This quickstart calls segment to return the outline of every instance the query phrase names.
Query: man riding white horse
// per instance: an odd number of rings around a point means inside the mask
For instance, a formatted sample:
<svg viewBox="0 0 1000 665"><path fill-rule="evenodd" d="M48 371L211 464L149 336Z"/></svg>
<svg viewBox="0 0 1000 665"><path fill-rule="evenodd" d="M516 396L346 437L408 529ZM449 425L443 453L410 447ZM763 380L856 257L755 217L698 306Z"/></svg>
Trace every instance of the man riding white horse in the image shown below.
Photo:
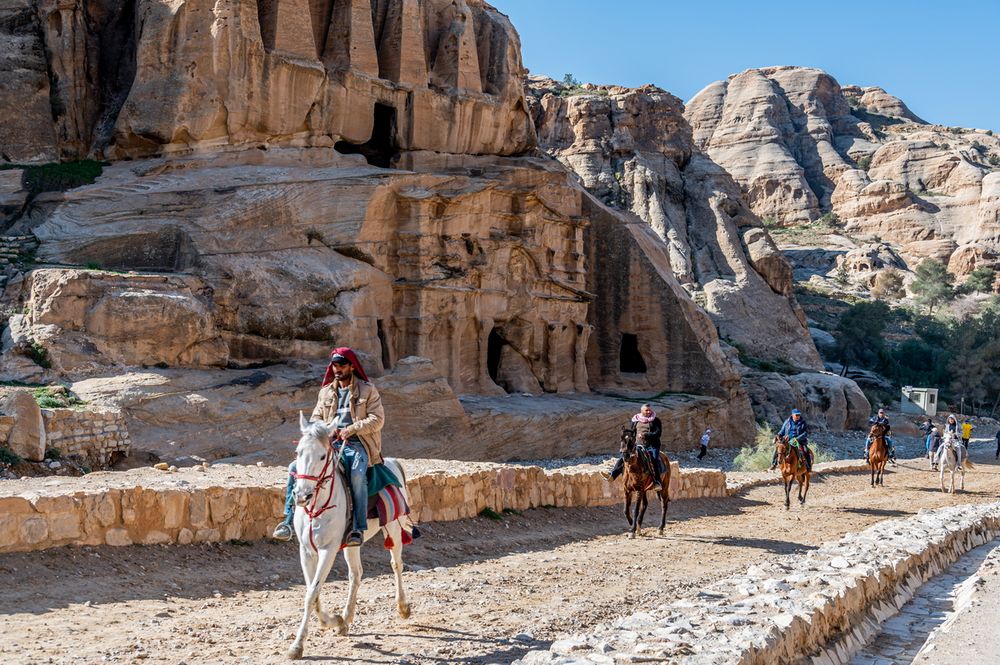
<svg viewBox="0 0 1000 665"><path fill-rule="evenodd" d="M379 392L369 381L355 353L349 347L333 349L311 420L325 423L333 428L332 438L339 440L344 447L342 458L345 467L349 474L353 504L352 529L345 542L346 546L361 546L367 525L368 497L368 484L367 475L369 467L382 463L381 448L381 431L384 421L384 412ZM295 503L293 495L296 469L294 461L289 467L289 480L286 489L285 518L276 528L273 534L274 539L286 541L292 538Z"/></svg>
<svg viewBox="0 0 1000 665"><path fill-rule="evenodd" d="M886 444L888 449L889 461L894 465L896 464L894 442L891 436L891 425L887 417L884 409L880 408L875 416L871 417L869 421L869 426L870 430L874 425L878 424L884 426L884 435ZM869 455L869 450L872 440L869 435L866 439L864 459L867 463Z"/></svg>

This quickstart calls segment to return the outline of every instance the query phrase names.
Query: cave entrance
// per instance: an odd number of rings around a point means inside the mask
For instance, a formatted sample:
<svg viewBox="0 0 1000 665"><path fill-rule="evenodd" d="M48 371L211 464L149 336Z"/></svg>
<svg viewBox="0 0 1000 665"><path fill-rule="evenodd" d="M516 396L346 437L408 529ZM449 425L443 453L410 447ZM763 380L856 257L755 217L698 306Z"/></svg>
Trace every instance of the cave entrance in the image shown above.
<svg viewBox="0 0 1000 665"><path fill-rule="evenodd" d="M391 355L387 339L385 333L383 320L379 319L377 322L377 336L379 340L381 349L381 358L383 367L386 371L391 369Z"/></svg>
<svg viewBox="0 0 1000 665"><path fill-rule="evenodd" d="M360 144L356 144L345 141L340 141L335 144L334 149L343 154L362 154L371 165L383 168L391 168L393 159L398 153L398 147L395 140L396 132L396 109L391 106L375 102L374 109L374 118L372 134L367 142Z"/></svg>
<svg viewBox="0 0 1000 665"><path fill-rule="evenodd" d="M488 338L487 357L487 369L490 377L496 385L500 385L498 380L503 347L509 343L501 337L497 329L493 328L490 333Z"/></svg>
<svg viewBox="0 0 1000 665"><path fill-rule="evenodd" d="M648 371L646 364L639 349L638 340L638 336L634 334L622 333L621 339L620 356L620 371L623 373L633 373L644 374Z"/></svg>

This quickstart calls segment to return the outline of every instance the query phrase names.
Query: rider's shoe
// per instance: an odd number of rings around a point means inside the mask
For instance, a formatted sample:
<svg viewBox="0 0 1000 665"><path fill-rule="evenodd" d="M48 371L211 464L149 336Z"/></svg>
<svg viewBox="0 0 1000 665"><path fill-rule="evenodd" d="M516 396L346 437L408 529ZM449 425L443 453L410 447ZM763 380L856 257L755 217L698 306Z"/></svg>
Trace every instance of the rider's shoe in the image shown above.
<svg viewBox="0 0 1000 665"><path fill-rule="evenodd" d="M352 531L348 536L346 540L345 545L348 547L360 546L363 542L363 534L359 531Z"/></svg>
<svg viewBox="0 0 1000 665"><path fill-rule="evenodd" d="M281 522L275 529L272 535L273 539L281 541L290 541L293 535L293 530L291 525L286 522Z"/></svg>
<svg viewBox="0 0 1000 665"><path fill-rule="evenodd" d="M661 483L657 481L653 481L651 489L658 492L663 490L662 489L662 485Z"/></svg>

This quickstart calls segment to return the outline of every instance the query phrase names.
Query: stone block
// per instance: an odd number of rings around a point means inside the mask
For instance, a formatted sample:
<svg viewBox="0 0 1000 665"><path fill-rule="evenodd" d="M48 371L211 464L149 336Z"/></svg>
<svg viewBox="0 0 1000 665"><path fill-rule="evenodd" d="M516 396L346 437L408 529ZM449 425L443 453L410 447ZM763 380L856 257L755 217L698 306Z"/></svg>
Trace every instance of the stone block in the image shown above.
<svg viewBox="0 0 1000 665"><path fill-rule="evenodd" d="M194 536L193 532L187 528L181 528L177 536L177 540L178 544L187 545L193 542Z"/></svg>
<svg viewBox="0 0 1000 665"><path fill-rule="evenodd" d="M7 436L6 446L13 452L26 460L35 461L43 460L47 442L44 422L42 416L41 410L31 393L18 389L6 397L0 404L0 412L14 417L14 422Z"/></svg>
<svg viewBox="0 0 1000 665"><path fill-rule="evenodd" d="M132 538L127 530L118 526L117 528L109 529L105 536L105 541L107 545L114 546L127 546L133 544Z"/></svg>

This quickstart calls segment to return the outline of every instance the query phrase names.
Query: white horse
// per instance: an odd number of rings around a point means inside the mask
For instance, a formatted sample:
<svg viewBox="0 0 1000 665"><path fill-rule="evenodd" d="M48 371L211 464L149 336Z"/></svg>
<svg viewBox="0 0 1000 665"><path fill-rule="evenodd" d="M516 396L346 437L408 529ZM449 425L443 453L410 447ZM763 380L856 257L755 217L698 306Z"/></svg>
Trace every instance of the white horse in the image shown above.
<svg viewBox="0 0 1000 665"><path fill-rule="evenodd" d="M956 436L950 431L945 434L938 453L938 461L940 469L940 476L941 490L951 493L955 493L955 471L961 472L961 488L964 492L964 478L966 469L974 468L964 447L958 443ZM946 471L951 473L950 491L945 489L945 475Z"/></svg>
<svg viewBox="0 0 1000 665"><path fill-rule="evenodd" d="M300 548L300 559L306 585L304 616L288 655L292 659L301 658L311 612L315 610L323 627L335 627L340 635L346 635L354 618L357 595L363 574L360 547L346 547L345 556L349 571L349 595L342 614L329 616L320 609L320 590L334 563L351 517L349 510L347 479L339 469L340 454L336 454L330 440L332 429L322 422L309 423L300 411L300 427L302 435L297 446L294 525ZM410 610L402 583L402 526L399 519L380 528L377 520L369 520L364 536L366 542L381 530L392 541L391 563L396 583L396 604L401 618L409 618ZM385 459L385 464L404 485L403 492L408 501L403 470L399 462L393 459Z"/></svg>

